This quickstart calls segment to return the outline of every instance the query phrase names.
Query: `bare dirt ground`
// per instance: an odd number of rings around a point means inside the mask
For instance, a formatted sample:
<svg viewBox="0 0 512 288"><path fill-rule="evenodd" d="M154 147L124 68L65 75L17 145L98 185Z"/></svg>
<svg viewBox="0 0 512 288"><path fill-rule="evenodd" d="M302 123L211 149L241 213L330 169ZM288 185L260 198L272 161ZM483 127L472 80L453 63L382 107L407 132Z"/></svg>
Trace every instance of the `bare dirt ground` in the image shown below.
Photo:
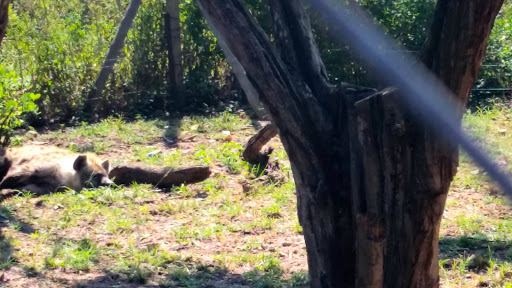
<svg viewBox="0 0 512 288"><path fill-rule="evenodd" d="M78 150L86 148L95 151L104 158L114 159L114 163L140 162L153 165L176 166L202 164L209 165L214 173L211 178L202 183L178 187L168 194L143 185L56 194L42 196L20 195L0 203L0 230L2 250L0 257L0 286L7 287L302 287L307 285L307 263L304 240L297 220L294 187L288 161L278 137L268 144L274 148L273 160L279 163L278 173L283 177L278 181L268 176L255 177L253 169L239 158L241 147L255 131L242 115L221 115L219 119L186 119L180 123L178 135L161 138L170 128L159 122L124 123L111 120L106 124L35 135L23 139L23 143L51 144ZM485 174L464 159L449 196L440 233L440 263L442 287L510 287L512 252L508 240L512 234L509 205L486 179Z"/></svg>

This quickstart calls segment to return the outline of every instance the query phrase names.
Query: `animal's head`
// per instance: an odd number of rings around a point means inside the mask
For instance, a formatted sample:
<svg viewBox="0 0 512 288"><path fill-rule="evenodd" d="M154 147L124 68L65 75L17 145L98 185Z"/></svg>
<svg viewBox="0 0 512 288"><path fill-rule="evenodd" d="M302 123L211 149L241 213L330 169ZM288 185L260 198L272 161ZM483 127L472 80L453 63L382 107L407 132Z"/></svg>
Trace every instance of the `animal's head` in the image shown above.
<svg viewBox="0 0 512 288"><path fill-rule="evenodd" d="M76 158L74 162L73 167L79 176L80 181L82 186L85 187L90 188L102 186L107 186L112 184L112 182L109 178L108 173L109 175L110 165L108 160L101 162L96 156L91 154L81 155Z"/></svg>

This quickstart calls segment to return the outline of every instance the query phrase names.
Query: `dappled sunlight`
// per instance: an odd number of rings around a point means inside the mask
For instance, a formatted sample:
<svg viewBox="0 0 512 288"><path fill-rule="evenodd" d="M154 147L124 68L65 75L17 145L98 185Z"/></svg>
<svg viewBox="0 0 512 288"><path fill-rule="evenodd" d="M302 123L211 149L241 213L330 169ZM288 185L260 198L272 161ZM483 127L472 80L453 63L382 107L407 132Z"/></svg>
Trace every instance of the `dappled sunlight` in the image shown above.
<svg viewBox="0 0 512 288"><path fill-rule="evenodd" d="M255 131L245 113L224 112L216 116L192 116L169 122L176 126L158 121L141 121L126 122L120 118L110 118L93 125L84 125L38 135L31 133L19 140L22 144L42 142L61 146L76 151L94 151L116 164L141 162L147 164L177 167L187 165L209 165L214 175L201 183L179 186L165 193L148 185L132 185L128 187L104 187L77 192L71 191L34 197L29 193L4 200L4 205L17 208L12 213L36 227L30 234L21 234L12 225L5 228L6 233L13 238L13 266L32 271L34 278L49 284L65 279L71 285L107 287L116 283L143 283L168 287L185 283L194 286L202 286L214 283L254 285L289 286L298 287L307 284L304 242L296 214L295 188L286 154L277 138L268 143L275 149L271 156L281 176L277 178L256 174L256 169L241 159L240 154L244 144ZM109 143L97 151L96 146L82 146L72 139L87 139L87 143L105 140ZM11 279L25 279L17 268L6 274ZM170 139L169 130L175 131L173 146L168 146L162 136Z"/></svg>

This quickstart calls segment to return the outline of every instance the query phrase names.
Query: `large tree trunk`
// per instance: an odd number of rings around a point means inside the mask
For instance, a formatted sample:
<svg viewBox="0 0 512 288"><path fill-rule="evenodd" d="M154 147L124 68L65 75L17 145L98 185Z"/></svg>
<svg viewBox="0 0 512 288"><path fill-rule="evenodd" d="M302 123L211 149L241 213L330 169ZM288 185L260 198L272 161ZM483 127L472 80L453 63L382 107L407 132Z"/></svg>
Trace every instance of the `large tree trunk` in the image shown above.
<svg viewBox="0 0 512 288"><path fill-rule="evenodd" d="M258 92L265 108L271 115L290 159L297 190L299 219L303 229L306 243L311 283L313 287L439 287L439 277L437 256L439 227L449 186L456 171L458 150L424 125L415 121L409 112L401 106L397 96L398 92L391 89L380 91L343 83L333 86L328 83L327 75L314 40L309 21L299 0L269 0L276 30L277 52L261 29L251 17L241 0L197 0L201 9L221 35L246 72L247 77ZM423 54L424 63L454 92L461 107L465 106L471 85L475 80L485 49L487 39L503 0L438 0L434 24Z"/></svg>
<svg viewBox="0 0 512 288"><path fill-rule="evenodd" d="M3 39L6 33L6 32L8 21L9 0L0 0L0 46L1 44Z"/></svg>
<svg viewBox="0 0 512 288"><path fill-rule="evenodd" d="M89 114L90 120L96 121L98 116L96 112L101 102L101 95L107 81L114 68L121 51L124 46L124 42L129 31L132 25L142 0L131 0L120 24L116 34L110 46L110 47L95 83L87 97L84 110Z"/></svg>
<svg viewBox="0 0 512 288"><path fill-rule="evenodd" d="M183 105L183 100L179 89L183 83L183 72L181 46L181 34L180 15L179 0L167 0L166 3L165 23L166 29L166 37L167 41L169 66L168 67L169 89L170 93L177 97L176 101L179 106Z"/></svg>

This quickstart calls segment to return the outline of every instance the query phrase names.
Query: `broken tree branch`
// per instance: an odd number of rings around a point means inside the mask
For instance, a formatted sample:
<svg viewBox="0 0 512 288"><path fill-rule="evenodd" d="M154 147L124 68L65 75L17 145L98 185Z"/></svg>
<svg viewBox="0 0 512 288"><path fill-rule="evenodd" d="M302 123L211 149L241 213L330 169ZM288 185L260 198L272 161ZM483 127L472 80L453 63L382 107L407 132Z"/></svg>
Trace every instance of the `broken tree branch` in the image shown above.
<svg viewBox="0 0 512 288"><path fill-rule="evenodd" d="M132 183L151 184L159 188L171 188L183 184L191 184L203 181L209 177L211 173L209 166L196 166L176 168L166 167L161 167L142 165L122 165L114 168L109 172L109 177L113 179L114 183L118 185L131 185Z"/></svg>
<svg viewBox="0 0 512 288"><path fill-rule="evenodd" d="M268 124L263 128L256 134L249 139L242 154L243 159L253 165L262 164L266 165L267 161L268 163L269 156L272 152L272 149L269 149L263 153L260 152L264 145L268 143L271 139L277 135L277 127L272 124Z"/></svg>

